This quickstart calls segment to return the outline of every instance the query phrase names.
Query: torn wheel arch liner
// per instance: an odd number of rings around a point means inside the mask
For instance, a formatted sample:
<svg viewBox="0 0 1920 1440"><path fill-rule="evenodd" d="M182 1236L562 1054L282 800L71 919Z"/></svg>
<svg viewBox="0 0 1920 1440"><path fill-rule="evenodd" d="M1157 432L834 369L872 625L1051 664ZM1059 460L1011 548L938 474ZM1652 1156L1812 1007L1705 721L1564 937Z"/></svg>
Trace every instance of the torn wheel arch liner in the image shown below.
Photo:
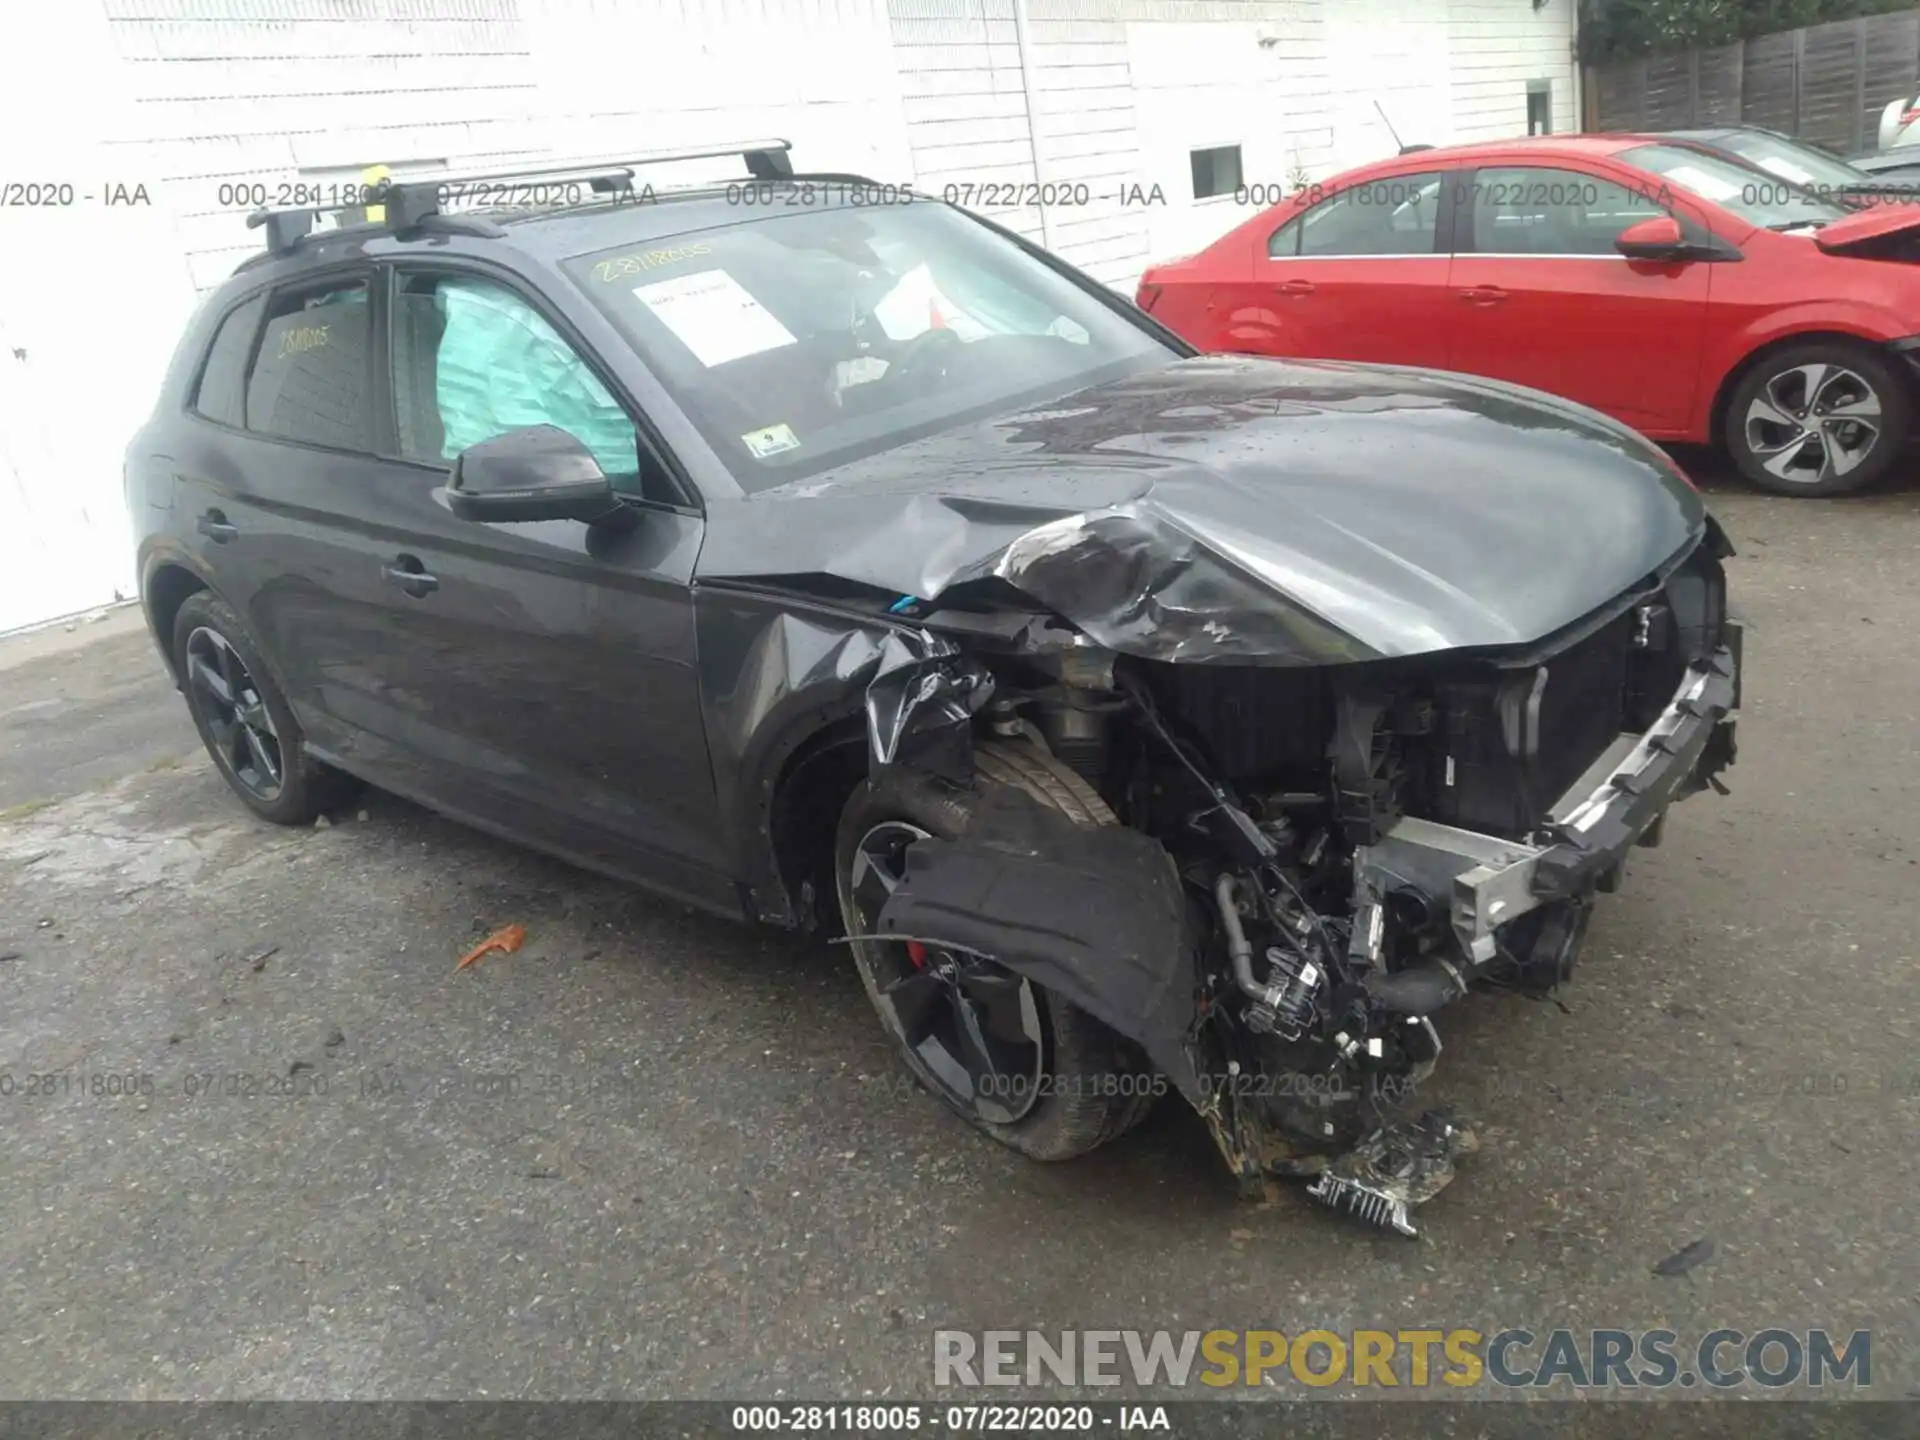
<svg viewBox="0 0 1920 1440"><path fill-rule="evenodd" d="M992 691L992 676L951 642L909 622L877 617L761 587L708 584L695 591L696 642L701 674L701 700L716 796L736 865L744 913L765 923L793 927L801 918L780 868L773 827L779 789L813 744L855 733L864 736L870 768L907 759L964 782L971 771L967 722Z"/></svg>

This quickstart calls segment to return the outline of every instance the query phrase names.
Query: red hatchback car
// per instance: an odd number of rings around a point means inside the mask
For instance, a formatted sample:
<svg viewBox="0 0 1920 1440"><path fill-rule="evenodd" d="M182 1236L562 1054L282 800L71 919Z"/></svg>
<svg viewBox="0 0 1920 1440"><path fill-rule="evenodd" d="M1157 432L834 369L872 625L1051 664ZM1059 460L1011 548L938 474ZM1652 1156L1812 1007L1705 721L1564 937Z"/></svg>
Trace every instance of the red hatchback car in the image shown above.
<svg viewBox="0 0 1920 1440"><path fill-rule="evenodd" d="M1869 486L1900 463L1920 392L1920 205L1851 212L1771 175L1650 136L1543 137L1417 152L1349 172L1275 204L1196 255L1149 269L1138 288L1139 306L1204 350L1424 366L1485 376L1555 393L1616 417L1656 440L1722 444L1750 481L1781 494L1824 497Z"/></svg>

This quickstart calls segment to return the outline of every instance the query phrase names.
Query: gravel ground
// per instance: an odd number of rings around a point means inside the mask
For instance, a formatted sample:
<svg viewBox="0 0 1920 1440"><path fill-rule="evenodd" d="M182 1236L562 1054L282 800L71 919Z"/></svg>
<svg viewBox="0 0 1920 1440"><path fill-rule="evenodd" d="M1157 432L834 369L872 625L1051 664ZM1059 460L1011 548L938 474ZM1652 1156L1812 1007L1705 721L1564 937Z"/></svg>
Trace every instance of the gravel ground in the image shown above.
<svg viewBox="0 0 1920 1440"><path fill-rule="evenodd" d="M9 1397L846 1397L930 1394L933 1328L1675 1328L1874 1330L1874 1396L1916 1394L1915 1116L1920 1113L1920 765L1920 490L1834 503L1791 503L1724 488L1712 500L1742 551L1731 572L1750 630L1747 699L1732 798L1690 800L1600 913L1585 964L1562 1005L1492 997L1448 1013L1439 1086L1484 1121L1486 1147L1421 1215L1417 1244L1332 1219L1289 1190L1264 1206L1240 1203L1198 1122L1171 1102L1130 1138L1077 1164L1042 1168L989 1144L904 1086L845 957L823 946L729 925L500 844L379 794L329 828L286 832L254 823L222 789L134 616L0 643L0 1021L0 1321L0 1386ZM456 973L456 956L507 921L527 926L527 946ZM1656 1263L1704 1237L1714 1255L1682 1277L1654 1275Z"/></svg>

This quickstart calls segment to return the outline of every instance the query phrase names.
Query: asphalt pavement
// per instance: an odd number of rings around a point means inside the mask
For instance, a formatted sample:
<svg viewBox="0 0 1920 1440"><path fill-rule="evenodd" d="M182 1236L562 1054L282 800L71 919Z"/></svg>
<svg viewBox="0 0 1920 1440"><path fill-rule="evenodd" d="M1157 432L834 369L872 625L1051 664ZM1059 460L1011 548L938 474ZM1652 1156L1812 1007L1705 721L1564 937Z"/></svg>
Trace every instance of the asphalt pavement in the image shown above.
<svg viewBox="0 0 1920 1440"><path fill-rule="evenodd" d="M926 1396L934 1329L1475 1328L1872 1329L1875 1395L1917 1394L1920 1059L1920 487L1832 503L1773 500L1730 485L1710 497L1741 551L1730 572L1749 630L1746 700L1731 796L1689 799L1600 910L1584 965L1559 1004L1491 996L1448 1012L1436 1092L1477 1116L1486 1142L1407 1240L1328 1216L1289 1188L1261 1204L1240 1201L1197 1120L1167 1101L1141 1131L1079 1163L1043 1167L990 1144L906 1087L845 956L831 947L718 921L497 842L376 793L323 829L279 830L253 821L219 782L133 614L0 643L0 1391L13 1398ZM527 927L525 948L455 970L461 952L507 922ZM1662 1261L1705 1239L1712 1255L1681 1274L1656 1274Z"/></svg>

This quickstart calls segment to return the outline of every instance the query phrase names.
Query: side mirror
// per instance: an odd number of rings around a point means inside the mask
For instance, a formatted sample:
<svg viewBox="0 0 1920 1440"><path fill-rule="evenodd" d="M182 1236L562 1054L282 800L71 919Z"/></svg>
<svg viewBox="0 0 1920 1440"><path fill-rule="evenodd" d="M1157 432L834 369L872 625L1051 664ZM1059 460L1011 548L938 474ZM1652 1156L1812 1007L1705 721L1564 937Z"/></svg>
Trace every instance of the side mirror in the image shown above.
<svg viewBox="0 0 1920 1440"><path fill-rule="evenodd" d="M1634 223L1616 236L1615 247L1626 258L1655 261L1668 261L1689 258L1690 252L1679 223L1670 216L1658 216Z"/></svg>
<svg viewBox="0 0 1920 1440"><path fill-rule="evenodd" d="M551 425L516 429L468 447L456 457L446 492L450 511L463 519L485 522L519 522L575 518L592 524L613 514L621 508L608 479L591 452L571 434Z"/></svg>

